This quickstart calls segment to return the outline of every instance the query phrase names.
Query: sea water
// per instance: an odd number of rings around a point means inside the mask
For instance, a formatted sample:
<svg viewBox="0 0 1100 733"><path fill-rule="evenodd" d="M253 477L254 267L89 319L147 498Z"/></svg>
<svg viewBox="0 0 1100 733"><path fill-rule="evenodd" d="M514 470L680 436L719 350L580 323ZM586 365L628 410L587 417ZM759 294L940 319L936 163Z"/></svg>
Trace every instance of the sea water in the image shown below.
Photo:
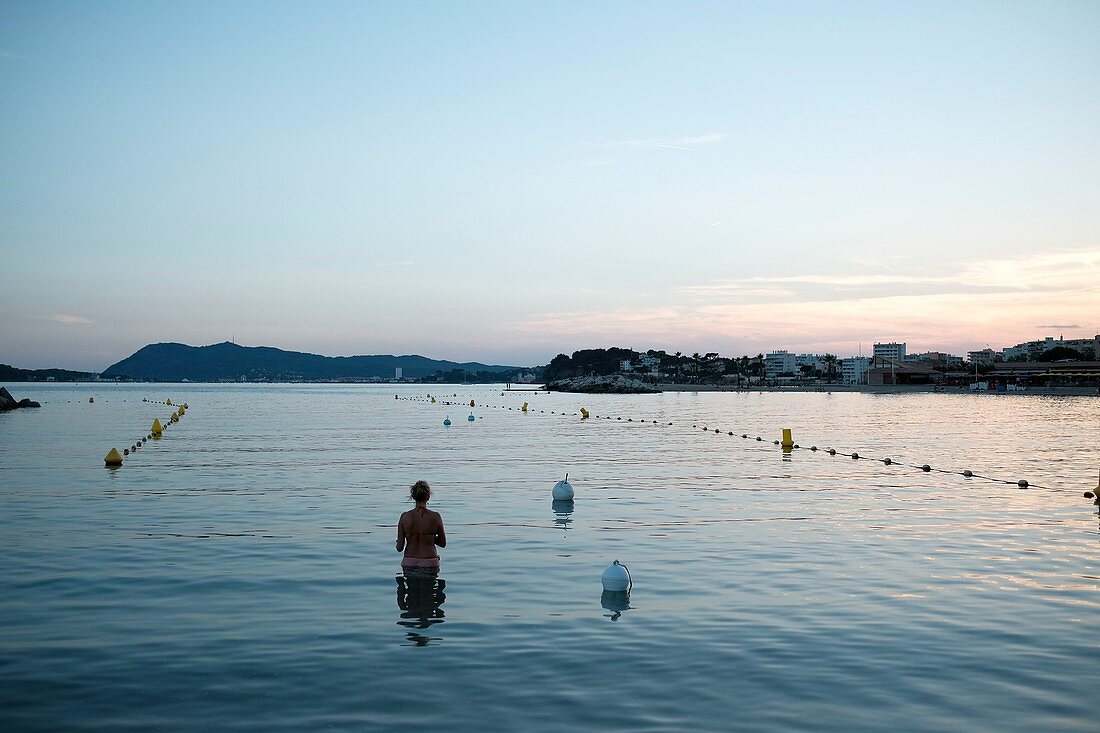
<svg viewBox="0 0 1100 733"><path fill-rule="evenodd" d="M1100 652L1100 534L1096 509L1080 494L1096 485L1100 458L1100 399L957 394L691 393L627 396L504 393L499 386L20 384L12 392L43 402L42 409L0 414L0 730L221 731L378 730L529 731L1094 731ZM449 537L439 578L401 578L394 526L416 479L429 480ZM172 413L167 398L190 406L182 420L113 470L102 465L109 448L128 448ZM617 558L634 578L630 597L603 594L600 573ZM553 504L550 490L567 472L577 494L573 506ZM801 448L786 453L773 443L789 427ZM812 445L864 456L859 460L807 449ZM961 476L964 468L999 481Z"/></svg>

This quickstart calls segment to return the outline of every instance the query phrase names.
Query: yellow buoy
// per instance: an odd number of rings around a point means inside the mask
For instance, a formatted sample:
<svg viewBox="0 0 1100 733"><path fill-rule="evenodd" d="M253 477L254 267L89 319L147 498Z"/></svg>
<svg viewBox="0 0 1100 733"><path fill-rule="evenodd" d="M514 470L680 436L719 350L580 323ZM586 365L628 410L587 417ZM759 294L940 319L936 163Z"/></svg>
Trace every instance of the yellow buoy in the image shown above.
<svg viewBox="0 0 1100 733"><path fill-rule="evenodd" d="M589 413L587 409L583 407L579 409L582 417L582 419L588 419L589 417Z"/></svg>
<svg viewBox="0 0 1100 733"><path fill-rule="evenodd" d="M794 445L792 434L792 430L788 428L784 428L782 431L782 437L781 446L784 448L792 448Z"/></svg>
<svg viewBox="0 0 1100 733"><path fill-rule="evenodd" d="M527 412L528 410L528 403L526 402L524 402L521 409L522 409L523 412Z"/></svg>
<svg viewBox="0 0 1100 733"><path fill-rule="evenodd" d="M123 463L123 458L114 447L113 447L105 457L104 460L106 466L121 466Z"/></svg>
<svg viewBox="0 0 1100 733"><path fill-rule="evenodd" d="M431 399L431 403L434 404L437 402L435 397L432 397Z"/></svg>
<svg viewBox="0 0 1100 733"><path fill-rule="evenodd" d="M180 406L177 411L180 416L184 415L186 411L186 407Z"/></svg>
<svg viewBox="0 0 1100 733"><path fill-rule="evenodd" d="M163 430L162 426L158 418L155 418L152 424L151 431L152 436L159 436L162 434Z"/></svg>
<svg viewBox="0 0 1100 733"><path fill-rule="evenodd" d="M470 401L470 407L475 407L475 402L472 398Z"/></svg>
<svg viewBox="0 0 1100 733"><path fill-rule="evenodd" d="M169 399L167 399L165 403L166 406L172 406L172 401Z"/></svg>
<svg viewBox="0 0 1100 733"><path fill-rule="evenodd" d="M179 414L178 412L174 412L171 417L172 422L177 422L179 419Z"/></svg>
<svg viewBox="0 0 1100 733"><path fill-rule="evenodd" d="M88 403L94 403L94 397L89 397Z"/></svg>

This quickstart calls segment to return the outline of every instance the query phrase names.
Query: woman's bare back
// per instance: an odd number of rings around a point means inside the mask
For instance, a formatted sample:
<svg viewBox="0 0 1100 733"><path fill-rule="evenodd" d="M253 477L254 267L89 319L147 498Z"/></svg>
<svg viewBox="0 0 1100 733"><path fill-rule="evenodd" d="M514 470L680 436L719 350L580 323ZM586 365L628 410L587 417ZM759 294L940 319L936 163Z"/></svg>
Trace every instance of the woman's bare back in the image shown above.
<svg viewBox="0 0 1100 733"><path fill-rule="evenodd" d="M423 558L435 558L439 556L435 546L446 547L446 538L441 515L425 507L418 506L403 513L399 519L397 539L397 550L404 550L404 557Z"/></svg>

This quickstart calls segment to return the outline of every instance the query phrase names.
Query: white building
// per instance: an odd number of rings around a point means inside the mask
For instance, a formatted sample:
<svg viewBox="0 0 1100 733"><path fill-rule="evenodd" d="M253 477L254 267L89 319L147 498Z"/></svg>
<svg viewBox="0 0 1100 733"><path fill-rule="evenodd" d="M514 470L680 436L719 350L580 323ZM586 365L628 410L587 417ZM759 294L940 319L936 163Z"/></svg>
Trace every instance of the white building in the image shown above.
<svg viewBox="0 0 1100 733"><path fill-rule="evenodd" d="M817 372L825 372L825 364L823 355L811 354L800 354L795 357L797 369L800 370L795 373L800 373L801 367L806 366L810 366Z"/></svg>
<svg viewBox="0 0 1100 733"><path fill-rule="evenodd" d="M947 369L962 368L964 361L963 357L945 353L929 351L919 354L910 355L908 361L921 363L936 368Z"/></svg>
<svg viewBox="0 0 1100 733"><path fill-rule="evenodd" d="M907 345L904 341L900 343L894 342L888 343L874 343L872 357L879 357L896 361L906 361L906 349Z"/></svg>
<svg viewBox="0 0 1100 733"><path fill-rule="evenodd" d="M1061 346L1074 349L1080 352L1088 359L1100 359L1100 334L1094 338L1078 339L1070 339L1047 337L1041 340L1032 341L1005 348L1003 354L1005 361L1018 360L1034 360L1050 349Z"/></svg>
<svg viewBox="0 0 1100 733"><path fill-rule="evenodd" d="M798 374L798 366L796 356L784 350L779 350L767 354L765 357L765 375L769 378L775 378L784 373Z"/></svg>
<svg viewBox="0 0 1100 733"><path fill-rule="evenodd" d="M1088 359L1095 359L1100 360L1100 334L1094 338L1062 340L1062 345L1076 350L1081 353Z"/></svg>
<svg viewBox="0 0 1100 733"><path fill-rule="evenodd" d="M841 376L844 384L866 384L866 376L872 358L868 357L855 356L839 360Z"/></svg>
<svg viewBox="0 0 1100 733"><path fill-rule="evenodd" d="M403 367L395 367L395 379L400 381L403 377Z"/></svg>
<svg viewBox="0 0 1100 733"><path fill-rule="evenodd" d="M978 364L991 364L1003 361L1003 356L1001 352L989 348L973 351L968 352L968 360L971 365Z"/></svg>

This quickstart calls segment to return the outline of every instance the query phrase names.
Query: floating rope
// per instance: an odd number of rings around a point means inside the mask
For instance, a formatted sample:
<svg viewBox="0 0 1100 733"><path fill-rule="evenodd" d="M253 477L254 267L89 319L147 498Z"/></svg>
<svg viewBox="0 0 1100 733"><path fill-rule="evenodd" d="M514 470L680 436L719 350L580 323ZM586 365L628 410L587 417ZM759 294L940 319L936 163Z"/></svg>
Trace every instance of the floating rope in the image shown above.
<svg viewBox="0 0 1100 733"><path fill-rule="evenodd" d="M1015 481L977 474L969 469L953 470L932 467L928 464L912 464L888 457L880 459L869 459L855 451L848 453L829 447L819 452L833 456L839 455L852 458L854 460L878 460L885 466L896 466L912 468L927 473L934 472L949 475L957 475L967 478L973 478L1006 485L1015 485L1021 489L1031 488L1059 492L1064 490L1052 487L1033 484L1023 479ZM409 401L430 402L430 399L414 397L399 398L396 394L394 399L404 399ZM722 430L701 425L702 432L721 434ZM483 404L483 407L512 410L511 406ZM784 447L784 452L795 450L807 450L796 444L789 447ZM657 420L638 419L638 423L657 425ZM605 415L603 419L610 420L623 421L623 416L609 416ZM819 448L815 445L807 449L812 453L818 453ZM764 442L764 437L757 435L754 442ZM741 433L740 438L749 439L749 433ZM700 424L694 423L691 428L699 430ZM634 418L628 416L625 422L635 422ZM730 437L735 436L732 430L725 433ZM780 440L773 440L772 445L780 445ZM566 412L561 412L560 416L568 416ZM669 421L666 426L673 426L673 422ZM597 414L594 418L598 419L602 416ZM559 414L552 410L549 414ZM441 404L453 404L445 401ZM545 415L545 411L539 411ZM572 413L573 417L578 413Z"/></svg>
<svg viewBox="0 0 1100 733"><path fill-rule="evenodd" d="M183 415L185 415L189 407L186 403L174 405L170 399L163 402L154 401L143 399L143 402L154 404L161 404L169 406L174 406L178 409L167 417L162 425L158 417L154 419L149 433L145 437L140 437L128 448L124 448L121 454L113 447L104 458L105 467L118 468L122 466L124 457L136 454L139 449L144 446L147 441L158 438L173 424L179 422Z"/></svg>

